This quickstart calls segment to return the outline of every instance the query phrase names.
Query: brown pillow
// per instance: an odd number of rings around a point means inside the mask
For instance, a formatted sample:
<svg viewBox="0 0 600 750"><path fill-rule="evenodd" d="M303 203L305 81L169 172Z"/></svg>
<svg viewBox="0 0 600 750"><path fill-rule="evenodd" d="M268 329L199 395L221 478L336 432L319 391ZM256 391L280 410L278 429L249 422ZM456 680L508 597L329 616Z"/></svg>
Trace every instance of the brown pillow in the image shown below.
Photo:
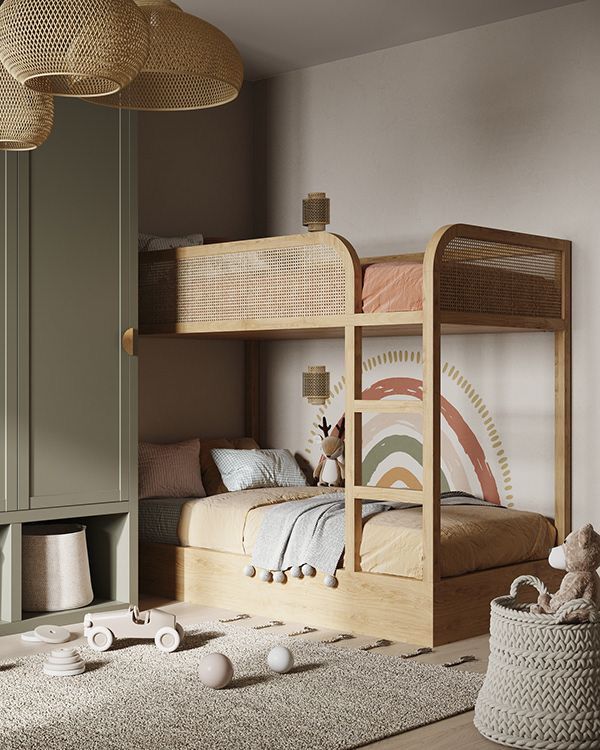
<svg viewBox="0 0 600 750"><path fill-rule="evenodd" d="M205 497L206 493L202 481L199 464L200 442L197 438L178 443L162 445L147 443L139 443L139 499L155 497Z"/></svg>
<svg viewBox="0 0 600 750"><path fill-rule="evenodd" d="M221 494L228 491L222 480L221 475L212 457L211 453L212 449L218 448L241 449L247 450L258 449L259 445L251 438L239 438L230 440L222 438L207 440L202 440L200 454L200 460L203 484L207 495Z"/></svg>

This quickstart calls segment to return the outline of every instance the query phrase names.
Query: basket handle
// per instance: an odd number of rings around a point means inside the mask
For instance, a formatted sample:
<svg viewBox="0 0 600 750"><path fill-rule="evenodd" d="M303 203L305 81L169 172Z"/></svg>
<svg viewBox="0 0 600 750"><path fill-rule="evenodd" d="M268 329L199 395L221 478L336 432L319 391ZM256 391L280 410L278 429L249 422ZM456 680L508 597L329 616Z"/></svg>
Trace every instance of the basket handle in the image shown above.
<svg viewBox="0 0 600 750"><path fill-rule="evenodd" d="M537 577L529 575L523 575L515 579L512 584L510 590L510 597L514 600L516 600L518 593L520 587L526 585L536 588L539 594L547 594L548 590L545 584Z"/></svg>
<svg viewBox="0 0 600 750"><path fill-rule="evenodd" d="M572 600L563 604L559 608L554 614L554 619L557 624L566 623L569 614L582 611L589 613L589 622L596 622L600 620L600 613L596 606L591 602L589 600L580 598Z"/></svg>

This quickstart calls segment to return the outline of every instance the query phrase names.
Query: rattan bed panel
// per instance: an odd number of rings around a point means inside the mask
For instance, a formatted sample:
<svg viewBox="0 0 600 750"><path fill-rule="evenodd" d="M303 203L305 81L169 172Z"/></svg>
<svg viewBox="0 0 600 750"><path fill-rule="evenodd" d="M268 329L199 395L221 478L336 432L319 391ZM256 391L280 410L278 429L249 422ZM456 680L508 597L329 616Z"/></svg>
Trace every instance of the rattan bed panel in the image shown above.
<svg viewBox="0 0 600 750"><path fill-rule="evenodd" d="M452 239L443 251L440 264L440 306L442 311L524 316L529 317L558 318L562 317L562 253L556 250L536 248L458 236Z"/></svg>
<svg viewBox="0 0 600 750"><path fill-rule="evenodd" d="M210 255L198 255L178 259L173 255L155 260L146 257L140 264L140 320L145 325L158 325L183 323L194 324L236 320L254 320L342 315L346 313L346 273L343 259L336 249L326 244L303 245Z"/></svg>

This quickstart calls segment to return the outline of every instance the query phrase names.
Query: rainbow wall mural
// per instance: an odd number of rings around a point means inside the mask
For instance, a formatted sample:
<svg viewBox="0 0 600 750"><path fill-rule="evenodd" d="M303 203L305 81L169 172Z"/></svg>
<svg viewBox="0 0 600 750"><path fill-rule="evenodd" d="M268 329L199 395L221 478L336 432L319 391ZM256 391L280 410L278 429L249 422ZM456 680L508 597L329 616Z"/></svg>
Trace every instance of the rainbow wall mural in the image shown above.
<svg viewBox="0 0 600 750"><path fill-rule="evenodd" d="M514 506L514 499L509 462L493 419L480 394L456 367L445 361L442 367L442 490L466 490L493 503ZM363 483L376 486L421 489L423 456L421 415L365 414L363 418ZM422 398L421 355L419 351L391 350L366 359L363 363L364 383L363 398L369 400L396 398ZM317 413L315 422L308 438L307 453L317 455L319 451L319 438L317 425L325 414L330 422L338 421L344 412L344 377L333 385L331 398Z"/></svg>

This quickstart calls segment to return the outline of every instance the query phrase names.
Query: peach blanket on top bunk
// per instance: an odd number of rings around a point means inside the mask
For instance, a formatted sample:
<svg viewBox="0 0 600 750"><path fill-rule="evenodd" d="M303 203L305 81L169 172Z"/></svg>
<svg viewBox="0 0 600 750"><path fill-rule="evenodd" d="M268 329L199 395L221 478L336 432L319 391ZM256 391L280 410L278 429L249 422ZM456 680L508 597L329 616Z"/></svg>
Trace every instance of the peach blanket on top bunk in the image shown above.
<svg viewBox="0 0 600 750"><path fill-rule="evenodd" d="M487 507L477 506L446 506L441 509L441 574L446 577L527 561L546 558L555 541L556 531L552 524L540 514L491 506ZM265 511L272 504L300 499L330 491L323 487L257 489L225 493L183 503L178 530L181 545L251 556ZM388 511L372 517L365 522L361 547L361 565L362 571L420 578L423 572L422 525L421 508Z"/></svg>
<svg viewBox="0 0 600 750"><path fill-rule="evenodd" d="M537 300L556 296L559 292L555 281L543 276L499 267L491 268L476 264L470 265L465 263L460 265L460 274L452 277L453 296L459 301L465 312L478 312L481 307L478 295L485 295L486 300L506 297L509 291L511 314L530 315L532 299ZM362 307L364 313L379 313L422 310L423 306L423 262L396 260L367 265L363 272Z"/></svg>

